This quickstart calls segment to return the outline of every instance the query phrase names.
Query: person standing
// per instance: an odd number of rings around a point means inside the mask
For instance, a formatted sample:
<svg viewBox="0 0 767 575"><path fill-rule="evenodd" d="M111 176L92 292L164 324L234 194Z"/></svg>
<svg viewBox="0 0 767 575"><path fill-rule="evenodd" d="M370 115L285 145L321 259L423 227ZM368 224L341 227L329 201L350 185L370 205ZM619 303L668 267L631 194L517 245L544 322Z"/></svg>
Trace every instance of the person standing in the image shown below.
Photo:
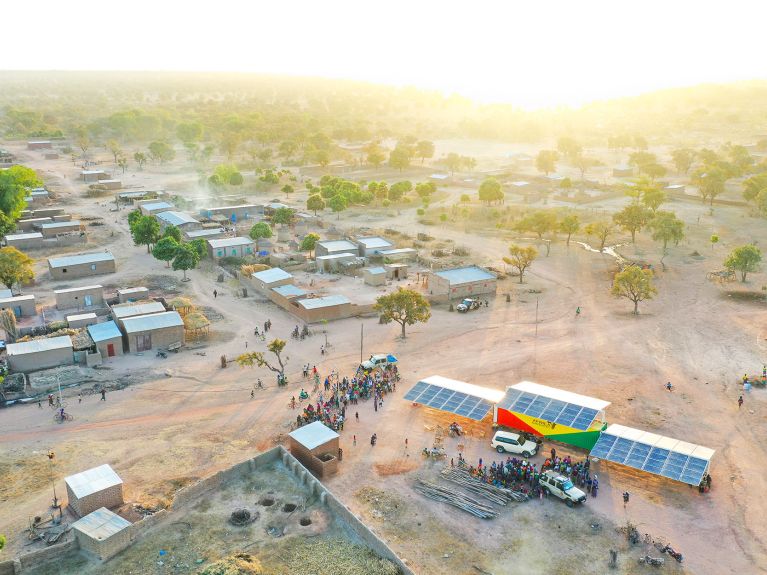
<svg viewBox="0 0 767 575"><path fill-rule="evenodd" d="M78 403L82 403L82 392L78 392Z"/></svg>
<svg viewBox="0 0 767 575"><path fill-rule="evenodd" d="M216 299L218 294L217 290L214 289L213 293L214 297L214 299Z"/></svg>
<svg viewBox="0 0 767 575"><path fill-rule="evenodd" d="M101 401L105 401L106 400L105 396L106 392L105 389L102 389L101 392Z"/></svg>
<svg viewBox="0 0 767 575"><path fill-rule="evenodd" d="M628 491L625 491L622 496L623 496L624 509L626 509L626 507L629 501L630 497L630 495Z"/></svg>
<svg viewBox="0 0 767 575"><path fill-rule="evenodd" d="M744 401L742 394L738 399L738 404L739 410L742 406Z"/></svg>

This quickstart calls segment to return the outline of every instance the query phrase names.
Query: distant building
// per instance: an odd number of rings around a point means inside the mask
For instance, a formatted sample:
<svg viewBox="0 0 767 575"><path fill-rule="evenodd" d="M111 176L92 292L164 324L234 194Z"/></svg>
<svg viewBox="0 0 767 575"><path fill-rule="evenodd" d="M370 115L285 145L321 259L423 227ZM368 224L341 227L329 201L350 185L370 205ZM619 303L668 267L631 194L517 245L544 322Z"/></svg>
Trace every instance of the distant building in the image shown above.
<svg viewBox="0 0 767 575"><path fill-rule="evenodd" d="M76 314L66 316L66 320L69 328L75 329L87 327L98 322L98 316L92 312Z"/></svg>
<svg viewBox="0 0 767 575"><path fill-rule="evenodd" d="M88 326L87 330L97 349L104 359L120 355L123 355L123 337L121 332L113 320Z"/></svg>
<svg viewBox="0 0 767 575"><path fill-rule="evenodd" d="M367 268L363 269L363 277L365 284L373 286L380 286L386 284L387 276L386 270L382 267L375 267L373 268Z"/></svg>
<svg viewBox="0 0 767 575"><path fill-rule="evenodd" d="M148 288L142 286L129 288L119 289L117 291L119 303L133 302L141 300L145 300L149 298L149 292Z"/></svg>
<svg viewBox="0 0 767 575"><path fill-rule="evenodd" d="M82 228L82 224L78 219L73 221L68 221L45 223L41 225L41 234L46 238L56 237L57 235L65 233L80 232Z"/></svg>
<svg viewBox="0 0 767 575"><path fill-rule="evenodd" d="M122 184L121 180L115 179L103 179L99 181L99 184L108 190L117 190L122 188Z"/></svg>
<svg viewBox="0 0 767 575"><path fill-rule="evenodd" d="M27 295L19 295L0 299L0 310L10 309L17 318L26 317L31 317L36 315L36 309L35 296L31 294Z"/></svg>
<svg viewBox="0 0 767 575"><path fill-rule="evenodd" d="M379 237L362 237L355 240L359 247L359 255L361 256L368 257L379 254L384 251L390 250L394 248L394 245L386 239Z"/></svg>
<svg viewBox="0 0 767 575"><path fill-rule="evenodd" d="M99 466L64 478L68 497L68 506L80 517L87 515L100 508L115 508L120 506L124 503L123 496L123 483L121 479L108 464Z"/></svg>
<svg viewBox="0 0 767 575"><path fill-rule="evenodd" d="M18 343L8 344L6 348L9 367L13 372L27 372L74 364L73 345L70 336L60 336L46 339L41 339Z"/></svg>
<svg viewBox="0 0 767 575"><path fill-rule="evenodd" d="M224 257L236 257L243 258L255 254L255 242L251 238L239 236L239 237L216 239L207 239L208 253L215 262Z"/></svg>
<svg viewBox="0 0 767 575"><path fill-rule="evenodd" d="M308 295L306 291L292 284L287 284L272 288L272 292L277 295L290 301L293 301L307 296Z"/></svg>
<svg viewBox="0 0 767 575"><path fill-rule="evenodd" d="M360 268L364 261L358 256L357 252L345 252L343 253L335 253L327 255L320 255L315 258L315 262L317 267L317 272L324 273L336 272L342 269L345 264L352 264L358 261Z"/></svg>
<svg viewBox="0 0 767 575"><path fill-rule="evenodd" d="M175 206L167 202L163 201L147 201L149 202L139 204L139 211L144 215L153 215L168 211L173 211L175 208Z"/></svg>
<svg viewBox="0 0 767 575"><path fill-rule="evenodd" d="M199 214L202 218L211 219L215 216L224 216L228 221L233 222L259 217L265 212L263 206L252 204L243 204L231 206L205 208L200 210Z"/></svg>
<svg viewBox="0 0 767 575"><path fill-rule="evenodd" d="M469 266L465 267L445 270L432 273L429 278L429 290L432 295L446 295L451 299L468 297L476 295L495 293L497 288L497 279L495 275L488 271L477 266Z"/></svg>
<svg viewBox="0 0 767 575"><path fill-rule="evenodd" d="M201 225L199 221L185 213L177 211L164 211L155 214L155 216L159 222L162 230L171 225L176 227L183 231L187 231L200 229Z"/></svg>
<svg viewBox="0 0 767 575"><path fill-rule="evenodd" d="M56 290L54 292L57 309L61 310L74 309L79 309L100 308L105 306L103 291L103 286L99 285L86 286Z"/></svg>
<svg viewBox="0 0 767 575"><path fill-rule="evenodd" d="M90 253L69 256L53 257L48 259L49 270L52 278L57 280L78 278L82 277L112 273L116 272L116 266L114 257L109 251Z"/></svg>
<svg viewBox="0 0 767 575"><path fill-rule="evenodd" d="M21 219L16 222L17 229L22 232L28 233L40 228L44 224L53 222L53 219L50 217L36 217L32 218L27 218Z"/></svg>
<svg viewBox="0 0 767 575"><path fill-rule="evenodd" d="M351 314L352 305L350 300L346 296L340 295L332 295L323 297L299 299L296 303L299 309L299 314L306 323L313 323L325 320L327 321L349 317Z"/></svg>
<svg viewBox="0 0 767 575"><path fill-rule="evenodd" d="M28 141L27 145L27 149L30 150L48 149L52 149L52 142L49 140L35 140L33 141Z"/></svg>
<svg viewBox="0 0 767 575"><path fill-rule="evenodd" d="M134 353L165 348L178 344L183 344L185 340L184 324L180 315L174 311L160 313L127 318L122 321L122 330L124 334L125 347L129 353Z"/></svg>
<svg viewBox="0 0 767 575"><path fill-rule="evenodd" d="M26 232L28 233L10 234L5 236L4 240L7 247L14 247L20 250L37 249L44 247L43 234L39 232Z"/></svg>
<svg viewBox="0 0 767 575"><path fill-rule="evenodd" d="M279 268L271 268L263 271L253 273L251 277L253 283L258 290L265 294L272 288L292 283L293 277L291 274Z"/></svg>
<svg viewBox="0 0 767 575"><path fill-rule="evenodd" d="M315 256L324 256L344 253L348 253L358 255L359 251L358 245L348 240L325 240L317 242L315 249Z"/></svg>
<svg viewBox="0 0 767 575"><path fill-rule="evenodd" d="M80 549L94 556L103 561L109 559L132 544L132 536L131 523L125 519L106 508L102 507L92 512L75 522L71 526Z"/></svg>
<svg viewBox="0 0 767 575"><path fill-rule="evenodd" d="M386 262L402 262L415 261L418 256L418 251L413 248L397 248L395 249L380 251L380 256L382 256Z"/></svg>
<svg viewBox="0 0 767 575"><path fill-rule="evenodd" d="M105 171L101 170L83 170L80 174L80 178L87 183L97 183L101 180L106 180L110 178L110 177Z"/></svg>
<svg viewBox="0 0 767 575"><path fill-rule="evenodd" d="M621 165L613 167L612 173L614 177L631 177L634 175L634 171L633 167L626 165Z"/></svg>
<svg viewBox="0 0 767 575"><path fill-rule="evenodd" d="M206 240L222 238L226 236L227 231L223 228L205 228L197 230L190 230L182 232L188 241L191 241L195 239L202 239Z"/></svg>

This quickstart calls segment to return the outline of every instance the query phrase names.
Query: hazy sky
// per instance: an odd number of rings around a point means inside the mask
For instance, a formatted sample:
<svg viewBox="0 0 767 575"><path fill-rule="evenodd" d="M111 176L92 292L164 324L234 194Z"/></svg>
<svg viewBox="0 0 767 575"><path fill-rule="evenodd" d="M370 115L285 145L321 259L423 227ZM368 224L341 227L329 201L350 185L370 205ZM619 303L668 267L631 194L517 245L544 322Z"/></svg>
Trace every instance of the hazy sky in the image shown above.
<svg viewBox="0 0 767 575"><path fill-rule="evenodd" d="M480 0L338 1L333 0L215 1L131 0L39 0L3 3L3 66L11 69L162 70L244 71L348 78L453 91L484 101L507 101L529 107L582 103L594 99L635 94L666 87L767 77L767 61L763 45L767 0L690 1L684 0L576 0L562 1L528 0L484 1Z"/></svg>

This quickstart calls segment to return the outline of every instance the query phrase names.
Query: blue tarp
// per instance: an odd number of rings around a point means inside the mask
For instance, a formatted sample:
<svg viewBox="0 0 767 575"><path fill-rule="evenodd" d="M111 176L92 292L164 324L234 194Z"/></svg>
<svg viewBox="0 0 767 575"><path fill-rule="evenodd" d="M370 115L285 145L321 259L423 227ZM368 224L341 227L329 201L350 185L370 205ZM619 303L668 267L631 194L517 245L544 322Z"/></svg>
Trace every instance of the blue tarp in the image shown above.
<svg viewBox="0 0 767 575"><path fill-rule="evenodd" d="M387 355L387 362L391 363L395 363L398 361L396 357L392 355Z"/></svg>

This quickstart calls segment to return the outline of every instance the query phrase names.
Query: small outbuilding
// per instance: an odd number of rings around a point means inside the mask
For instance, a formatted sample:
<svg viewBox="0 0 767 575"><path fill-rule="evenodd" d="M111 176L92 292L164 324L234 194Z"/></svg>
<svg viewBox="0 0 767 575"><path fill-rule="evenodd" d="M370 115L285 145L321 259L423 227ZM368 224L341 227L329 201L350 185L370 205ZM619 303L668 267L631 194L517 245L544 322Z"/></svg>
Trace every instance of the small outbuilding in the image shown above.
<svg viewBox="0 0 767 575"><path fill-rule="evenodd" d="M64 336L41 339L17 343L8 344L6 349L9 367L13 372L28 372L56 367L64 365L70 365L74 363L73 345L70 336Z"/></svg>
<svg viewBox="0 0 767 575"><path fill-rule="evenodd" d="M47 201L50 197L49 191L44 188L34 188L30 193L28 200L29 202L34 203Z"/></svg>
<svg viewBox="0 0 767 575"><path fill-rule="evenodd" d="M246 220L263 215L263 206L252 204L243 204L230 206L205 208L200 210L200 216L207 219L211 219L215 216L222 216L232 223L242 220Z"/></svg>
<svg viewBox="0 0 767 575"><path fill-rule="evenodd" d="M35 140L33 141L28 141L27 145L27 149L30 150L48 149L52 149L52 142L49 140Z"/></svg>
<svg viewBox="0 0 767 575"><path fill-rule="evenodd" d="M40 228L43 237L48 238L55 237L60 234L66 233L79 232L82 230L82 223L78 220L74 220L68 221L46 223L42 224Z"/></svg>
<svg viewBox="0 0 767 575"><path fill-rule="evenodd" d="M346 296L340 295L332 295L323 297L300 299L296 303L299 309L298 315L307 323L313 323L325 320L327 321L345 318L352 316L352 305L350 300Z"/></svg>
<svg viewBox="0 0 767 575"><path fill-rule="evenodd" d="M379 255L383 257L385 262L406 262L415 261L419 255L415 248L398 248L394 249L381 251Z"/></svg>
<svg viewBox="0 0 767 575"><path fill-rule="evenodd" d="M286 299L291 301L299 299L307 296L307 292L304 290L292 284L288 284L272 288L272 292Z"/></svg>
<svg viewBox="0 0 767 575"><path fill-rule="evenodd" d="M68 497L68 505L78 516L83 517L102 507L109 508L115 508L120 506L124 503L123 496L123 482L109 464L102 465L64 478Z"/></svg>
<svg viewBox="0 0 767 575"><path fill-rule="evenodd" d="M432 295L446 295L449 299L467 297L475 295L495 293L497 288L497 280L496 275L476 265L440 271L432 273L429 279L429 290Z"/></svg>
<svg viewBox="0 0 767 575"><path fill-rule="evenodd" d="M103 561L112 557L130 545L132 541L131 537L130 522L106 508L102 507L85 516L71 525L80 548Z"/></svg>
<svg viewBox="0 0 767 575"><path fill-rule="evenodd" d="M122 328L127 351L133 353L147 351L157 348L168 348L172 346L183 344L185 340L184 324L180 315L174 311L160 313L127 318L122 321Z"/></svg>
<svg viewBox="0 0 767 575"><path fill-rule="evenodd" d="M110 178L110 177L105 171L101 170L82 170L80 174L80 178L87 183L96 183L102 180L106 180Z"/></svg>
<svg viewBox="0 0 767 575"><path fill-rule="evenodd" d="M34 217L28 218L21 219L16 222L17 230L24 232L29 232L40 229L43 224L52 223L53 219L50 217Z"/></svg>
<svg viewBox="0 0 767 575"><path fill-rule="evenodd" d="M66 316L66 320L69 328L75 329L89 326L98 322L98 316L92 312L87 312L89 313L75 314Z"/></svg>
<svg viewBox="0 0 767 575"><path fill-rule="evenodd" d="M183 231L201 229L201 223L191 216L185 213L177 211L164 211L154 215L160 224L162 230L172 225Z"/></svg>
<svg viewBox="0 0 767 575"><path fill-rule="evenodd" d="M121 332L114 321L106 321L108 322L99 323L87 326L87 330L97 349L104 359L120 355L123 355L123 337Z"/></svg>
<svg viewBox="0 0 767 575"><path fill-rule="evenodd" d="M348 240L324 240L317 243L315 247L315 256L325 256L345 253L357 255L359 254L359 247L354 243Z"/></svg>
<svg viewBox="0 0 767 575"><path fill-rule="evenodd" d="M394 245L386 239L377 236L375 237L366 237L358 238L356 241L359 247L359 256L368 257L379 254L383 251L394 249Z"/></svg>
<svg viewBox="0 0 767 575"><path fill-rule="evenodd" d="M293 279L293 275L279 268L271 268L258 272L254 272L251 276L254 287L266 295L270 289L292 283Z"/></svg>
<svg viewBox="0 0 767 575"><path fill-rule="evenodd" d="M44 247L43 234L39 232L30 232L26 233L10 234L5 236L4 240L7 247L14 247L20 250L36 249Z"/></svg>
<svg viewBox="0 0 767 575"><path fill-rule="evenodd" d="M334 474L338 471L339 434L334 431L318 420L297 429L289 434L289 445L290 453L319 478Z"/></svg>
<svg viewBox="0 0 767 575"><path fill-rule="evenodd" d="M14 314L17 318L26 317L31 317L36 315L36 306L35 297L32 293L28 295L18 295L0 299L0 310L4 310L8 309L12 310Z"/></svg>
<svg viewBox="0 0 767 575"><path fill-rule="evenodd" d="M336 272L345 264L353 262L360 259L356 252L352 253L336 253L329 255L316 256L315 261L317 268L317 272L322 273ZM363 262L365 260L359 260Z"/></svg>
<svg viewBox="0 0 767 575"><path fill-rule="evenodd" d="M49 269L52 278L56 280L70 279L116 272L116 265L114 256L108 251L82 254L70 256L53 257L48 259Z"/></svg>
<svg viewBox="0 0 767 575"><path fill-rule="evenodd" d="M142 286L127 288L117 290L119 303L133 302L141 300L145 300L149 298L149 292L148 288Z"/></svg>
<svg viewBox="0 0 767 575"><path fill-rule="evenodd" d="M113 305L111 309L112 315L118 326L122 327L122 322L126 319L133 317L162 313L167 311L163 303L155 301L139 301L122 304Z"/></svg>
<svg viewBox="0 0 767 575"><path fill-rule="evenodd" d="M74 309L79 309L100 308L105 306L103 290L103 285L92 285L88 286L78 287L56 290L54 292L57 309L61 310Z"/></svg>
<svg viewBox="0 0 767 575"><path fill-rule="evenodd" d="M198 230L192 230L184 231L183 234L189 242L195 239L201 239L208 240L221 238L225 237L227 232L224 228L220 227L218 228L205 228Z"/></svg>
<svg viewBox="0 0 767 575"><path fill-rule="evenodd" d="M384 268L386 271L386 278L398 281L402 279L406 279L408 276L409 265L404 263L393 263L391 264L385 264Z"/></svg>
<svg viewBox="0 0 767 575"><path fill-rule="evenodd" d="M243 258L255 254L255 241L248 237L237 236L239 237L216 239L207 239L209 256L215 261L225 257L234 257Z"/></svg>
<svg viewBox="0 0 767 575"><path fill-rule="evenodd" d="M380 286L386 284L387 276L386 270L382 267L376 267L372 268L366 268L362 270L363 274L364 283L368 285L375 286Z"/></svg>
<svg viewBox="0 0 767 575"><path fill-rule="evenodd" d="M121 180L115 179L103 179L99 181L99 184L108 190L117 190L122 188L122 184Z"/></svg>
<svg viewBox="0 0 767 575"><path fill-rule="evenodd" d="M142 215L155 215L164 212L169 211L173 211L175 208L175 206L167 202L161 201L156 201L152 200L145 203L141 203L139 206L139 210Z"/></svg>

